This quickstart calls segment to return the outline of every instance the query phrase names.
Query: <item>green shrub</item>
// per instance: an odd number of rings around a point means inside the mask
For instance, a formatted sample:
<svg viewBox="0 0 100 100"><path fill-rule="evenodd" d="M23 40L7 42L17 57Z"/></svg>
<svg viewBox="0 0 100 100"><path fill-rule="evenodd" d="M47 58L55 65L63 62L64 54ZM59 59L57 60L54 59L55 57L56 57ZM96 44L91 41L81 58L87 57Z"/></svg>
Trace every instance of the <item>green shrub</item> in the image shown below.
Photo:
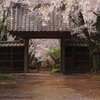
<svg viewBox="0 0 100 100"><path fill-rule="evenodd" d="M14 80L14 77L12 75L8 74L0 74L0 80Z"/></svg>
<svg viewBox="0 0 100 100"><path fill-rule="evenodd" d="M51 70L53 73L61 72L61 69L55 69L55 68Z"/></svg>
<svg viewBox="0 0 100 100"><path fill-rule="evenodd" d="M60 66L61 58L61 54L60 49L59 49L55 47L51 47L50 49L49 47L49 50L46 54L47 58L49 56L54 60L55 64L54 66L51 67L58 68L59 70Z"/></svg>

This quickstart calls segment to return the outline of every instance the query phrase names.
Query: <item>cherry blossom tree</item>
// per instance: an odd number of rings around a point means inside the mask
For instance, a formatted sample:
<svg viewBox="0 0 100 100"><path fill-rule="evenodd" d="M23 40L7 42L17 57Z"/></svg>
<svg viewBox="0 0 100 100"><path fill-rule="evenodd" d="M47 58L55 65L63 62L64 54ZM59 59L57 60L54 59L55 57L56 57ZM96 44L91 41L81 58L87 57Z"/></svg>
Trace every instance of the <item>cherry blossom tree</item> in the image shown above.
<svg viewBox="0 0 100 100"><path fill-rule="evenodd" d="M29 53L33 53L31 54L34 55L40 62L42 58L43 59L46 59L46 55L45 57L46 52L48 52L50 47L55 47L59 49L60 51L60 44L58 39L30 39L29 44Z"/></svg>
<svg viewBox="0 0 100 100"><path fill-rule="evenodd" d="M2 0L2 1L0 1L0 36L2 38L2 33L4 31L5 33L6 29L7 29L7 24L6 24L6 20L10 13L10 8L5 5L4 5L4 1ZM4 30L5 30L5 31ZM4 34L3 35L4 35Z"/></svg>
<svg viewBox="0 0 100 100"><path fill-rule="evenodd" d="M100 70L100 66L99 68L100 62L99 56L100 46L100 9L99 4L100 6L100 1L98 0L97 0L94 2L92 1L91 3L91 0L89 1L90 0L81 2L81 8L78 2L77 1L76 5L73 6L74 8L73 12L70 12L70 14L69 18L71 22L72 24L73 22L72 28L70 25L71 29L71 34L74 35L75 35L83 39L87 42L88 47L90 51L91 56L93 63L92 61L93 65L92 70L90 71L95 72L99 70Z"/></svg>

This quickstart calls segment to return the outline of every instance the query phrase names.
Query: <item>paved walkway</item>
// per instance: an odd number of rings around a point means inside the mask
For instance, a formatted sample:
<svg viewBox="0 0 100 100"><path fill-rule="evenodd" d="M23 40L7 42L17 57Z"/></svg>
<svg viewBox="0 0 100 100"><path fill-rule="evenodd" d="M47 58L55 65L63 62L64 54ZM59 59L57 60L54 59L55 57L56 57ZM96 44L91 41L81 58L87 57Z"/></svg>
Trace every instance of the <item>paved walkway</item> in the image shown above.
<svg viewBox="0 0 100 100"><path fill-rule="evenodd" d="M66 76L56 73L58 74L53 74L50 72L39 72L41 73L31 74L25 74L15 75L19 78L17 84L14 84L6 86L6 87L2 85L0 92L0 100L95 100L91 98L86 96L87 95L82 94L78 92L72 88L66 85L67 79L66 81Z"/></svg>

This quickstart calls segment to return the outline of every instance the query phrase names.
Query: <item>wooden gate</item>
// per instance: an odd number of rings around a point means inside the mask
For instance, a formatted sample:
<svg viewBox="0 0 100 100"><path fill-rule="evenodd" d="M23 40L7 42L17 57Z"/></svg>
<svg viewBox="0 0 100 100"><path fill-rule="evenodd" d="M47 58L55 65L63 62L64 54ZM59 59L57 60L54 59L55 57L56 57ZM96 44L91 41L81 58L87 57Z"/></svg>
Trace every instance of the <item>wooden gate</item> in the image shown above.
<svg viewBox="0 0 100 100"><path fill-rule="evenodd" d="M85 72L89 72L91 68L91 63L90 54L87 46L85 42L76 42L72 41L74 42L66 42L65 53L65 61L66 63L65 64L66 68L65 66L66 73L69 72L82 72L80 73Z"/></svg>
<svg viewBox="0 0 100 100"><path fill-rule="evenodd" d="M5 41L7 42L0 42L0 72L3 73L18 72L24 72L24 43L18 42L9 42Z"/></svg>

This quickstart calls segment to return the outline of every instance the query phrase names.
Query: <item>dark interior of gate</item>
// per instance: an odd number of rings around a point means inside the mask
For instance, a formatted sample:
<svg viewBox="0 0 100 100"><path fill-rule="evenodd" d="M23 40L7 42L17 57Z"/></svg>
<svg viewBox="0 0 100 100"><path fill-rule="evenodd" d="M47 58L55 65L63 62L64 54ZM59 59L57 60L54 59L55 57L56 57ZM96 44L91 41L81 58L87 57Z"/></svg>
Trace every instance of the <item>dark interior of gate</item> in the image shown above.
<svg viewBox="0 0 100 100"><path fill-rule="evenodd" d="M85 42L76 42L72 41L70 42L66 42L65 51L65 67L66 65L65 69L66 71L64 72L69 73L82 73L89 72L91 69L91 60L89 51L87 46Z"/></svg>
<svg viewBox="0 0 100 100"><path fill-rule="evenodd" d="M16 41L12 42L2 41L4 42L0 42L0 72L3 73L10 73L13 72L11 73L18 72L24 72L24 43L19 41L20 42Z"/></svg>

